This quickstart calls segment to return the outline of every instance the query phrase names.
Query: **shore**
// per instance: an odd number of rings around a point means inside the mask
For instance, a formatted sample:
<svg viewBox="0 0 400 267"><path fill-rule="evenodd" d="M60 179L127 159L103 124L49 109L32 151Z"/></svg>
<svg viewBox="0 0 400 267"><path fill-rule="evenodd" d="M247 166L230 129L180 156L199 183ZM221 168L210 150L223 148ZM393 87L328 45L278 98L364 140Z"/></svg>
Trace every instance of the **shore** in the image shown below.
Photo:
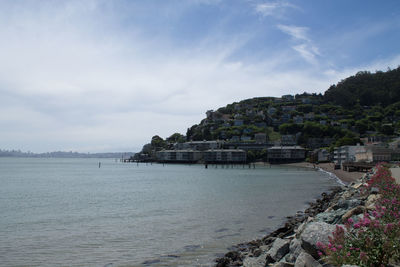
<svg viewBox="0 0 400 267"><path fill-rule="evenodd" d="M322 193L320 198L314 202L303 212L301 211L294 215L287 217L288 220L279 228L262 238L248 242L242 243L232 247L232 250L220 258L216 259L216 267L231 267L235 266L254 267L274 266L278 267L287 266L321 266L324 264L317 254L316 242L323 240L327 243L328 237L335 229L335 224L344 222L349 216L361 216L362 212L372 203L360 195L359 187L370 174L359 172L348 172L341 170L335 170L333 164L329 163L315 164L304 162L297 163L283 164L290 167L320 168L328 172L335 174L346 186L339 186L334 188L328 193Z"/></svg>
<svg viewBox="0 0 400 267"><path fill-rule="evenodd" d="M347 184L358 181L365 173L361 172L350 172L344 171L340 169L334 169L334 164L332 163L324 163L316 164L305 162L301 162L297 163L289 163L284 165L296 167L318 168L320 168L328 172L335 174L343 183Z"/></svg>

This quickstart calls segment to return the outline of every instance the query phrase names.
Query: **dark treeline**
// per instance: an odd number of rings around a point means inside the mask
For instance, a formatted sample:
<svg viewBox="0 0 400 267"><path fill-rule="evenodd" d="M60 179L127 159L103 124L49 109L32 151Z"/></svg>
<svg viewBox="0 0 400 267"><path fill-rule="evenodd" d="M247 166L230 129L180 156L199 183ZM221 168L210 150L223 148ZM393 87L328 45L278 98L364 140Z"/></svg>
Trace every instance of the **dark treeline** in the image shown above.
<svg viewBox="0 0 400 267"><path fill-rule="evenodd" d="M397 68L391 71L390 69L386 72L378 71L375 73L371 73L367 71L362 71L353 76L347 78L343 80L336 85L332 85L324 94L324 101L347 107L351 107L357 104L364 106L372 106L378 104L385 105L389 105L400 101L400 67Z"/></svg>

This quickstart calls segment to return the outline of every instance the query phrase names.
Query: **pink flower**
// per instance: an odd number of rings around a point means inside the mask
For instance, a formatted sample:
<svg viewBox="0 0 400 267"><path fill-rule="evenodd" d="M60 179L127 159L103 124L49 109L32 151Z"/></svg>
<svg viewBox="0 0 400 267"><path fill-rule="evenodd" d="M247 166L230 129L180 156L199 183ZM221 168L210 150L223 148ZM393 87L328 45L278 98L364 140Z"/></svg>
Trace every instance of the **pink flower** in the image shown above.
<svg viewBox="0 0 400 267"><path fill-rule="evenodd" d="M349 218L348 221L348 223L353 224L354 222L352 218Z"/></svg>

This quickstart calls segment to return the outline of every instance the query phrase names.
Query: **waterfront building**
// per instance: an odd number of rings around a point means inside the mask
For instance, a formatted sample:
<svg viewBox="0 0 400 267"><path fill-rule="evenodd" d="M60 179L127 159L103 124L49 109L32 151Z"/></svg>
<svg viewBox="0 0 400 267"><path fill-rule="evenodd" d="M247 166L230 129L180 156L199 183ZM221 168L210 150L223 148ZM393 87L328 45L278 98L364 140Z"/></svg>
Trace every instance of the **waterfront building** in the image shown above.
<svg viewBox="0 0 400 267"><path fill-rule="evenodd" d="M175 144L175 149L178 150L193 150L204 151L210 149L216 149L221 147L224 141L189 141L191 142L179 143Z"/></svg>
<svg viewBox="0 0 400 267"><path fill-rule="evenodd" d="M204 162L209 163L245 163L246 161L246 153L244 150L238 149L218 149L214 150L208 150L204 152Z"/></svg>
<svg viewBox="0 0 400 267"><path fill-rule="evenodd" d="M326 149L314 149L310 155L310 158L311 162L329 162L331 159L331 153Z"/></svg>
<svg viewBox="0 0 400 267"><path fill-rule="evenodd" d="M369 163L374 162L391 161L392 159L392 155L394 151L391 149L380 146L366 146L362 149L358 150L355 155L356 162L367 162Z"/></svg>
<svg viewBox="0 0 400 267"><path fill-rule="evenodd" d="M305 158L305 149L299 146L273 146L275 147L268 148L267 153L268 151L268 161L272 163L296 162L303 161Z"/></svg>
<svg viewBox="0 0 400 267"><path fill-rule="evenodd" d="M334 159L335 165L341 165L342 163L349 162L353 162L356 160L355 156L357 152L360 152L364 150L364 147L359 145L355 145L357 146L343 146L335 148L334 153Z"/></svg>
<svg viewBox="0 0 400 267"><path fill-rule="evenodd" d="M189 150L161 150L163 151L159 151L156 153L157 161L160 162L167 162L174 163L172 162L181 163L194 163L198 161L202 158L203 154L199 151Z"/></svg>
<svg viewBox="0 0 400 267"><path fill-rule="evenodd" d="M389 143L389 148L393 149L394 150L400 149L400 137L397 138L393 141Z"/></svg>

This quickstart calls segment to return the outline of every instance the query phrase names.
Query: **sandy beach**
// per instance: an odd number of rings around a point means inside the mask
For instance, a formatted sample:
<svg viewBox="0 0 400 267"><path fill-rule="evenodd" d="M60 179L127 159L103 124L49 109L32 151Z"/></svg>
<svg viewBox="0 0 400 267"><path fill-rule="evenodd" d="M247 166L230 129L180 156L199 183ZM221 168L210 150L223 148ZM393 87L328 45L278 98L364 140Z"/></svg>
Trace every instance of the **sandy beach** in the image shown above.
<svg viewBox="0 0 400 267"><path fill-rule="evenodd" d="M324 163L316 164L305 162L301 162L297 163L292 163L286 164L284 165L299 167L306 167L311 168L318 167L324 170L332 173L336 175L340 180L346 184L356 181L361 178L364 173L362 172L350 172L344 171L340 169L334 169L334 164L332 163Z"/></svg>

